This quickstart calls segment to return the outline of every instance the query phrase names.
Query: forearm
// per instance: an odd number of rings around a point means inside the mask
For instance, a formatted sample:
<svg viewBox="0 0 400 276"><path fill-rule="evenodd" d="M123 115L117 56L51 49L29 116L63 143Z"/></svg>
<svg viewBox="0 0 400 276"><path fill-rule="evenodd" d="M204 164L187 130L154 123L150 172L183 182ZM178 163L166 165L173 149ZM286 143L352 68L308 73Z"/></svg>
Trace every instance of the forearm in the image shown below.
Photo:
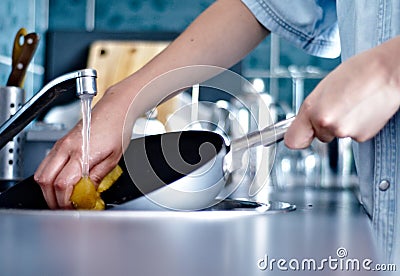
<svg viewBox="0 0 400 276"><path fill-rule="evenodd" d="M226 68L228 68L240 60L258 44L270 32L263 28L246 7L238 0L221 0L216 2L212 5L204 12L173 42L166 49L140 70L107 91L106 98L110 101L119 102L119 105L125 105L133 100L144 86L159 76L174 69L194 65L211 65ZM162 91L155 91L149 95L140 99L141 103L141 108L137 110L138 114L143 113L168 95L175 87L170 87ZM117 97L113 94L119 94Z"/></svg>
<svg viewBox="0 0 400 276"><path fill-rule="evenodd" d="M383 71L378 73L384 73L388 76L388 80L387 80L390 84L395 86L400 90L400 56L398 54L400 47L400 35L387 41L374 49L378 55L378 59L379 67Z"/></svg>
<svg viewBox="0 0 400 276"><path fill-rule="evenodd" d="M260 42L269 33L266 29L260 25L253 15L240 0L221 0L216 2L193 22L171 45L160 57L154 60L158 65L164 57L169 57L167 66L164 71L183 66L202 64L211 65L228 68L240 60Z"/></svg>

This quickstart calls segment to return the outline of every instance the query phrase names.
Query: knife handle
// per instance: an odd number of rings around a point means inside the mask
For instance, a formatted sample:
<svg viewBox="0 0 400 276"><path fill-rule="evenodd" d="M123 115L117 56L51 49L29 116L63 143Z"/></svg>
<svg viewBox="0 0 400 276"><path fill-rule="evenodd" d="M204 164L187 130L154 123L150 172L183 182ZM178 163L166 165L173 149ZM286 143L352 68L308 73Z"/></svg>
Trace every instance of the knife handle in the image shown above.
<svg viewBox="0 0 400 276"><path fill-rule="evenodd" d="M22 51L22 47L25 39L25 37L27 34L27 32L25 28L21 28L17 33L14 39L14 41L12 53L12 67L14 67L16 63L17 63ZM22 45L21 43L22 40Z"/></svg>
<svg viewBox="0 0 400 276"><path fill-rule="evenodd" d="M14 86L22 88L27 68L29 64L32 59L38 45L39 37L36 33L29 33L24 38L24 42L21 47L22 47L20 55L17 61L12 68L12 70L7 82L7 86Z"/></svg>

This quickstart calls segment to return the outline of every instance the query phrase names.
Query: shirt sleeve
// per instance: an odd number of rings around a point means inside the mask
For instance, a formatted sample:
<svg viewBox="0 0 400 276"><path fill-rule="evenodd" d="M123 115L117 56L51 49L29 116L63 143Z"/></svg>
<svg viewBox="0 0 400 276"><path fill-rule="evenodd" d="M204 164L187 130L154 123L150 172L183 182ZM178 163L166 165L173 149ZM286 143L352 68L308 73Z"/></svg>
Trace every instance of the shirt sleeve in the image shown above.
<svg viewBox="0 0 400 276"><path fill-rule="evenodd" d="M313 55L330 58L334 58L340 56L340 43L336 11L336 0L331 0L241 0L264 27L300 48Z"/></svg>

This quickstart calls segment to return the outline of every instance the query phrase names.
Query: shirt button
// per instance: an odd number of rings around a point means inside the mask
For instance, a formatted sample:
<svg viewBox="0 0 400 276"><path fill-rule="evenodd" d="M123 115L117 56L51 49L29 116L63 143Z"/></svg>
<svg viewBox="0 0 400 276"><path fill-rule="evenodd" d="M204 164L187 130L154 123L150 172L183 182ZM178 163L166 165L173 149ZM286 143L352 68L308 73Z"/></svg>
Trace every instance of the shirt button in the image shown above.
<svg viewBox="0 0 400 276"><path fill-rule="evenodd" d="M390 186L390 182L387 180L382 180L379 184L379 189L382 191L386 191Z"/></svg>

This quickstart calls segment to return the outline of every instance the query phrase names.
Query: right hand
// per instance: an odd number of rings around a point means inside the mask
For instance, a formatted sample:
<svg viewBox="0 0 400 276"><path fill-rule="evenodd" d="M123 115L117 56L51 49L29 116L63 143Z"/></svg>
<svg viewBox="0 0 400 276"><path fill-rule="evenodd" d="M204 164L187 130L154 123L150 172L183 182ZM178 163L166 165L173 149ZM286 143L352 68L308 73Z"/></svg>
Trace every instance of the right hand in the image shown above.
<svg viewBox="0 0 400 276"><path fill-rule="evenodd" d="M80 121L68 134L58 141L40 165L34 176L35 181L39 184L43 192L46 202L51 209L72 209L72 205L70 199L74 185L79 181L82 175L82 134L81 136L82 125ZM90 145L89 161L90 165L90 177L97 186L108 172L112 170L118 163L122 155L122 140L125 112L121 110L120 105L113 105L111 101L100 100L97 104L92 113Z"/></svg>

